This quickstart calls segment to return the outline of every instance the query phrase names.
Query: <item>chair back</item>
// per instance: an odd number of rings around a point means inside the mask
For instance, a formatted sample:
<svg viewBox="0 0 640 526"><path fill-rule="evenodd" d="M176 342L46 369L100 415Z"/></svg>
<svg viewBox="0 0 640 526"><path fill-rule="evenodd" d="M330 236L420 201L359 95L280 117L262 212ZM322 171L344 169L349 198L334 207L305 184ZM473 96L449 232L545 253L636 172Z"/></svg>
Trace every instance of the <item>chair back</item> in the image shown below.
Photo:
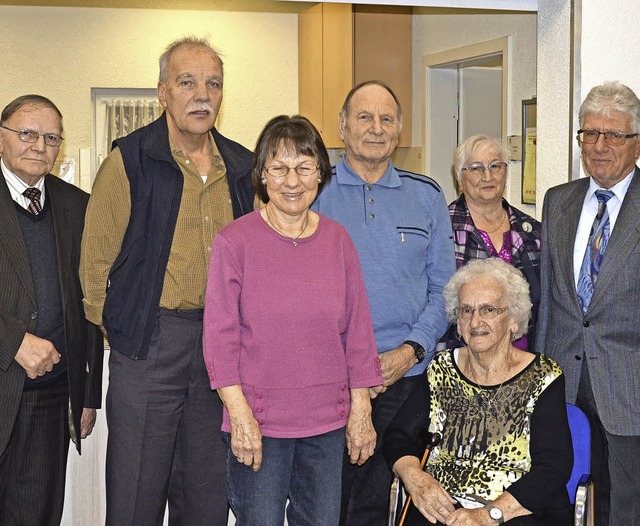
<svg viewBox="0 0 640 526"><path fill-rule="evenodd" d="M567 489L572 506L575 502L576 490L581 477L586 474L590 474L591 436L590 425L586 416L582 410L575 405L567 403L566 405L573 446L574 460L571 476L567 485Z"/></svg>

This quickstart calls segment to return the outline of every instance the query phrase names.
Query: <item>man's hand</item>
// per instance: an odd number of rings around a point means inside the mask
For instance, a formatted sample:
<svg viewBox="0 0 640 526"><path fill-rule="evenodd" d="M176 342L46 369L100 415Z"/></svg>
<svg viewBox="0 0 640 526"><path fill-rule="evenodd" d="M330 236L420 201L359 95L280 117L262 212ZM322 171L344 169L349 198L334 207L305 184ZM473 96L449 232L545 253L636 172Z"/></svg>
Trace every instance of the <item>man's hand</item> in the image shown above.
<svg viewBox="0 0 640 526"><path fill-rule="evenodd" d="M15 359L24 370L30 379L34 379L52 370L54 365L60 361L61 356L50 341L35 336L29 333L25 333L23 340L16 354Z"/></svg>
<svg viewBox="0 0 640 526"><path fill-rule="evenodd" d="M413 347L407 344L403 344L396 348L379 354L384 387L389 387L402 378L406 373L410 369L417 363Z"/></svg>
<svg viewBox="0 0 640 526"><path fill-rule="evenodd" d="M80 425L81 429L80 432L80 436L83 440L90 435L95 425L97 412L96 409L88 408L84 408L81 418Z"/></svg>
<svg viewBox="0 0 640 526"><path fill-rule="evenodd" d="M372 400L376 398L380 394L384 393L387 389L387 387L383 385L378 385L380 386L370 387L369 390L369 395Z"/></svg>

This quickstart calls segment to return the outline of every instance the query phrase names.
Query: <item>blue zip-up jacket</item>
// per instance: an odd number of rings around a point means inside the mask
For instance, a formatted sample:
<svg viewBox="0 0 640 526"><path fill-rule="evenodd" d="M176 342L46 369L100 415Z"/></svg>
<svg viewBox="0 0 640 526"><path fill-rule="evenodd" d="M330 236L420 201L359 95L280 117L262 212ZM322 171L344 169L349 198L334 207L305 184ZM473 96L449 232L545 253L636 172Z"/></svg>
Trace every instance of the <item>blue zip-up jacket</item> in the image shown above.
<svg viewBox="0 0 640 526"><path fill-rule="evenodd" d="M120 149L130 186L131 198L131 215L120 251L110 271L103 313L103 321L112 348L132 359L145 359L154 327L183 190L183 175L171 153L166 118L164 113L159 119L125 137L115 140L112 146ZM226 166L234 219L253 210L254 195L251 184L251 171L253 159L251 152L239 144L223 137L214 127L212 134Z"/></svg>

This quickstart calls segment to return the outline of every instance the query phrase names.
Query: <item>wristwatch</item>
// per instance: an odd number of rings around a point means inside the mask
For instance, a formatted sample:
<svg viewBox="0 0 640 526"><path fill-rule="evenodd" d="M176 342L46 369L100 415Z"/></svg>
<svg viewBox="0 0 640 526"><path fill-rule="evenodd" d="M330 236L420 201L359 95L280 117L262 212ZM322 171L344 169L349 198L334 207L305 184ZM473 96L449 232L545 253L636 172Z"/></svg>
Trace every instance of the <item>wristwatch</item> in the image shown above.
<svg viewBox="0 0 640 526"><path fill-rule="evenodd" d="M502 510L500 508L493 506L488 506L487 508L489 515L492 520L496 521L497 524L504 524L504 519Z"/></svg>
<svg viewBox="0 0 640 526"><path fill-rule="evenodd" d="M418 343L414 341L413 341L408 340L403 343L410 345L413 349L414 351L414 355L417 360L418 364L422 362L425 359L426 353L425 349Z"/></svg>

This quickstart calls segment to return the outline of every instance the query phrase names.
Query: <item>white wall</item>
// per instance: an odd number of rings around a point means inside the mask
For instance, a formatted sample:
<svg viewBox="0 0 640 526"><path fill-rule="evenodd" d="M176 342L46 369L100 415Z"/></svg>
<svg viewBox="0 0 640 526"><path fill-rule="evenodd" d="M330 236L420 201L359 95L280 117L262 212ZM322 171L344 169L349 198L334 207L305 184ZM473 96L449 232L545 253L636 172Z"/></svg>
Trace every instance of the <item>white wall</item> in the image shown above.
<svg viewBox="0 0 640 526"><path fill-rule="evenodd" d="M537 213L541 216L544 193L550 188L569 180L569 160L575 140L569 126L572 118L569 107L571 79L570 63L571 39L571 0L542 0L539 5L538 46L538 108ZM640 95L640 69L635 66L635 59L640 56L640 40L636 36L640 18L637 0L617 0L604 4L598 0L574 0L578 18L582 20L575 31L579 53L576 83L578 106L592 87L608 80L620 80Z"/></svg>
<svg viewBox="0 0 640 526"><path fill-rule="evenodd" d="M423 77L421 69L422 56L507 36L511 38L511 51L509 101L507 124L507 135L521 135L521 100L530 98L536 94L536 13L512 13L443 9L415 8L413 20L413 146L420 146L424 142L422 137ZM507 184L506 197L509 202L529 214L535 214L535 207L520 204L521 171L520 162L511 162L511 175Z"/></svg>
<svg viewBox="0 0 640 526"><path fill-rule="evenodd" d="M157 81L159 56L166 45L175 39L188 34L208 37L221 54L225 65L224 97L218 124L221 132L252 149L260 131L268 119L280 113L298 113L297 13L196 11L132 9L0 6L0 109L19 95L37 93L51 98L64 115L65 139L60 155L77 158L79 148L92 148L92 87L155 88ZM63 526L92 526L104 523L104 460L106 441L106 425L102 409L94 434L84 443L82 458L71 448L67 485L67 494Z"/></svg>
<svg viewBox="0 0 640 526"><path fill-rule="evenodd" d="M30 7L0 6L0 108L21 94L36 93L50 97L59 107L64 116L65 142L60 155L77 156L77 148L92 148L91 87L156 88L158 72L158 58L166 45L175 39L189 34L208 37L221 54L225 65L224 97L218 124L219 130L252 150L265 122L276 114L298 112L297 66L297 13L274 13L54 7Z"/></svg>
<svg viewBox="0 0 640 526"><path fill-rule="evenodd" d="M537 201L536 210L538 218L541 218L544 193L550 188L569 180L570 135L569 130L570 118L570 45L571 37L570 18L571 0L546 0L539 6L538 21L538 70L537 133L537 180L536 191Z"/></svg>

